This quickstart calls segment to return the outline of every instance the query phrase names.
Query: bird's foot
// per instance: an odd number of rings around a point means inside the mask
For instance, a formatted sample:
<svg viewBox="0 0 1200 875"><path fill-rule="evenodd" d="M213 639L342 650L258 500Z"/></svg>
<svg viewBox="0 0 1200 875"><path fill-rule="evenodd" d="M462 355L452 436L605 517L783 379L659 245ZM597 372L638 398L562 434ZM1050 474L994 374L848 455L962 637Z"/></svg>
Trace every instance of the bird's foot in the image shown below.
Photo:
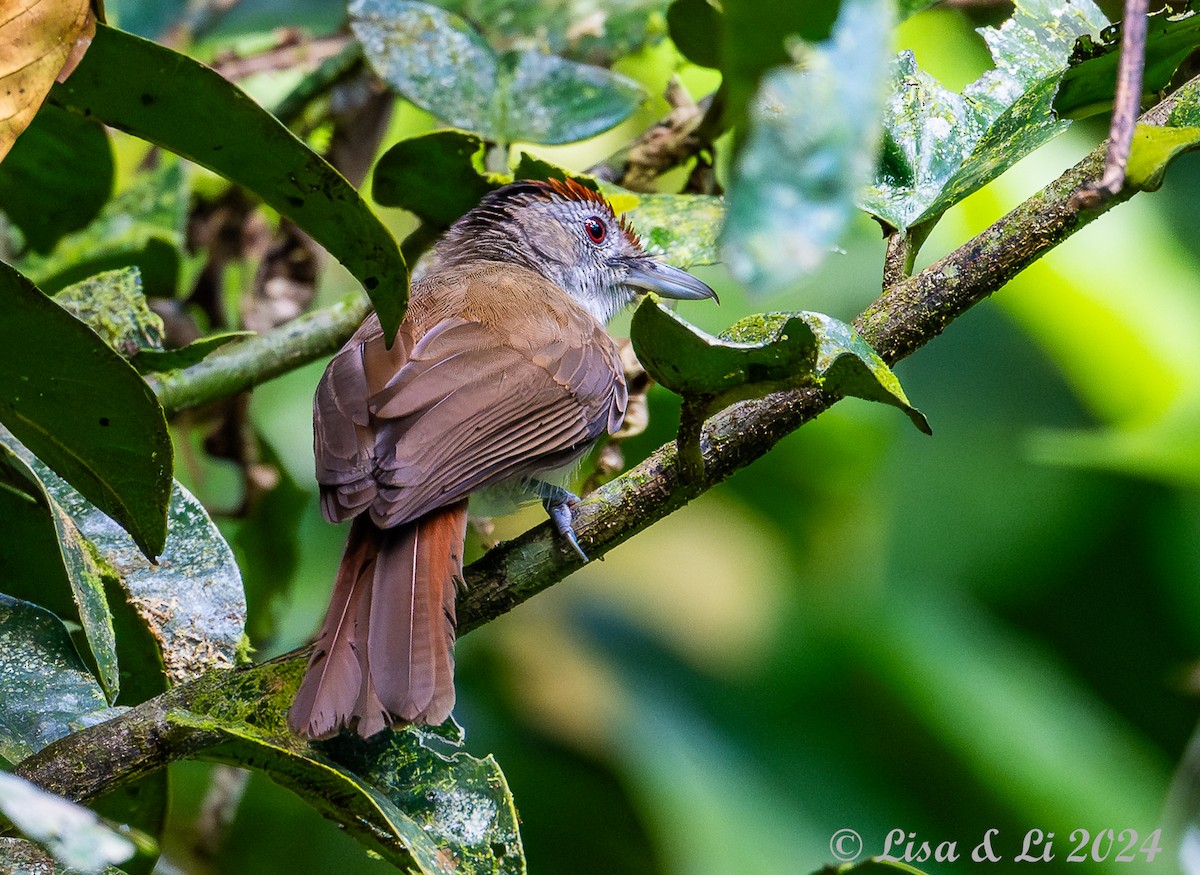
<svg viewBox="0 0 1200 875"><path fill-rule="evenodd" d="M544 507L559 534L566 540L573 550L586 565L590 560L579 544L573 525L572 509L580 500L579 496L562 487L539 480L529 479L528 485L532 492L541 499Z"/></svg>

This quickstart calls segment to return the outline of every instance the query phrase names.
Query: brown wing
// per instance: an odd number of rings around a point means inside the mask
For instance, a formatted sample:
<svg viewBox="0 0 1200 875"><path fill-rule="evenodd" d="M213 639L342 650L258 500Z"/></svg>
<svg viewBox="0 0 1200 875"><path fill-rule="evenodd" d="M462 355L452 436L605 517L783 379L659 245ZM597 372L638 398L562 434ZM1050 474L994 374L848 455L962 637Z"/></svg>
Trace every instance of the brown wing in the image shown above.
<svg viewBox="0 0 1200 875"><path fill-rule="evenodd" d="M467 276L461 314L441 319L414 344L412 326L388 353L377 328L364 327L330 365L316 395L317 467L327 518L340 521L369 508L374 521L383 528L398 525L455 501L480 488L563 466L578 458L597 437L620 426L627 400L620 361L608 333L588 314L540 277L525 279L522 289L498 287L495 277ZM478 297L485 294L504 300L503 308L483 306ZM526 306L512 306L513 296L524 293Z"/></svg>

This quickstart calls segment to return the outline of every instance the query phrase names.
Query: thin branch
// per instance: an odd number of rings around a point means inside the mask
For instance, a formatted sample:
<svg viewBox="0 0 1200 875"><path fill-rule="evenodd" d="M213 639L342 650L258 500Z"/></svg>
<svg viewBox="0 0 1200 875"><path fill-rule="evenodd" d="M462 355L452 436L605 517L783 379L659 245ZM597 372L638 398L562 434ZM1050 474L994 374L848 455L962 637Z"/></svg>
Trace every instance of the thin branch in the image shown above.
<svg viewBox="0 0 1200 875"><path fill-rule="evenodd" d="M365 298L356 295L329 307L306 314L272 331L233 344L192 367L147 378L168 415L233 395L336 351L353 332L369 312L369 306Z"/></svg>
<svg viewBox="0 0 1200 875"><path fill-rule="evenodd" d="M357 56L357 46L350 35L342 34L308 39L300 30L289 30L277 31L277 44L264 51L245 57L234 52L222 53L212 63L213 69L228 80L236 82L254 75L267 72L290 71L305 67L315 67L323 62L344 52L348 46L354 45Z"/></svg>
<svg viewBox="0 0 1200 875"><path fill-rule="evenodd" d="M1104 167L1107 146L1101 146L1054 182L967 243L913 277L889 289L856 321L856 327L888 363L895 363L936 337L958 316L1006 284L1015 275L1103 213L1134 194L1126 189L1094 208L1082 206L1076 193ZM700 482L682 480L673 441L621 477L601 487L575 508L575 529L586 552L598 558L769 451L775 443L834 404L838 397L816 389L781 392L735 405L713 416L704 426L700 446L704 464ZM269 666L234 672L212 671L195 681L180 685L106 723L66 736L17 766L16 773L70 799L87 800L176 759L196 755L221 739L217 732L186 727L167 719L169 711L224 695L244 694L259 681L279 684L267 676ZM567 576L581 564L546 523L496 547L466 569L468 589L458 606L459 634L467 634ZM1143 124L1162 124L1175 106L1170 97L1142 117Z"/></svg>
<svg viewBox="0 0 1200 875"><path fill-rule="evenodd" d="M1080 195L1086 206L1095 206L1094 200L1114 197L1124 185L1142 94L1147 28L1148 0L1126 0L1122 25L1122 37L1113 114L1111 121L1109 144L1102 175L1097 183L1082 190Z"/></svg>

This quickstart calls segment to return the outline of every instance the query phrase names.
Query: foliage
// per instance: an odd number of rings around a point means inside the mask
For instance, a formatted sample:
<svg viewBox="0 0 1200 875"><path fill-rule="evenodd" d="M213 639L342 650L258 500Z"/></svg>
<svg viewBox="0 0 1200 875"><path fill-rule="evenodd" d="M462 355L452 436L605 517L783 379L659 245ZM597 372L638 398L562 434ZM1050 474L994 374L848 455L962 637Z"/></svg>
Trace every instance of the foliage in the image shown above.
<svg viewBox="0 0 1200 875"><path fill-rule="evenodd" d="M951 249L987 227L1024 158L1067 164L1053 141L1113 99L1119 32L1090 0L1020 0L1008 20L979 27L993 64L952 89L936 76L938 28L956 61L969 55L968 15L925 0L782 4L777 19L749 0L625 0L600 8L581 0L351 0L348 34L300 34L301 51L251 19L207 20L195 9L174 20L136 0L109 0L107 24L76 0L40 0L0 25L0 43L20 48L0 84L23 95L0 126L0 764L21 772L78 749L105 792L86 809L0 771L0 811L22 837L0 841L0 867L151 872L161 847L175 856L215 763L251 769L296 797L253 778L241 817L199 852L246 871L366 871L359 845L406 872L808 872L830 862L836 830L854 825L873 854L895 826L968 845L993 826L1006 860L1029 828L1154 831L1171 759L1178 759L1196 714L1162 682L1200 649L1196 426L1200 419L1200 307L1188 286L1199 267L1174 237L1196 219L1121 225L1144 292L1135 304L1098 258L1038 262L903 373L906 390L855 312L870 300L884 256L867 215L888 235L887 280L902 299L923 245ZM803 392L884 402L930 433L908 392L940 423L938 441L922 443L868 408L842 404L765 460L696 504L531 608L462 642L458 725L304 744L283 722L303 664L293 656L249 667L250 656L278 656L305 642L332 576L340 533L317 522L310 465L311 361L336 348L363 312L358 302L306 310L354 287L364 291L390 333L405 314L410 262L484 194L514 179L570 177L606 195L656 256L710 277L734 315L695 313L703 328L648 299L631 316L632 345L652 380L649 430L617 451L636 463L661 442L687 472L683 491L655 497L654 471L638 467L620 484L640 502L684 504L730 472L704 472L703 455L726 437L710 416L798 404ZM1200 14L1162 12L1150 18L1145 90L1173 90L1170 115L1137 129L1125 195L1162 186L1168 165L1200 145L1200 88L1180 66L1200 43ZM271 23L322 28L328 13L270 1ZM705 102L677 97L671 115L654 98L673 74ZM628 165L654 165L657 191L622 188ZM1182 822L1200 819L1187 769L1174 795ZM865 860L834 872L918 871L895 861ZM952 291L969 259L930 266ZM119 29L173 25L171 40L150 41ZM337 843L312 812L339 822L358 844ZM619 541L641 526L601 507ZM511 566L531 572L540 552L516 545ZM150 740L113 762L100 755L128 738ZM257 338L241 328L261 312L279 313ZM1068 135L1092 147L1103 134L1081 123ZM940 873L936 859L916 853L905 860Z"/></svg>

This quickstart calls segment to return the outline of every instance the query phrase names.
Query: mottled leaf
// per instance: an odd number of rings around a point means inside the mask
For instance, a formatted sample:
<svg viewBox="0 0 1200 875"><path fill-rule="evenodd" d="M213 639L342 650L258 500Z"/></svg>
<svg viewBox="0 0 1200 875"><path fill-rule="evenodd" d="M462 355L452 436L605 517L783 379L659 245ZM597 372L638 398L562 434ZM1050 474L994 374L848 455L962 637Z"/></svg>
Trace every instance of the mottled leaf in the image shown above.
<svg viewBox="0 0 1200 875"><path fill-rule="evenodd" d="M0 161L6 155L34 117L56 78L66 74L78 60L78 51L85 49L95 23L89 0L11 0L6 5L0 25L0 108Z"/></svg>
<svg viewBox="0 0 1200 875"><path fill-rule="evenodd" d="M630 222L649 253L671 264L686 269L699 265L713 264L718 261L717 238L725 218L725 207L722 198L701 195L644 194L628 192L615 186L603 186L602 191L620 214Z"/></svg>
<svg viewBox="0 0 1200 875"><path fill-rule="evenodd" d="M932 435L932 431L925 416L910 404L897 378L869 344L847 324L820 313L805 313L805 318L817 337L820 346L815 373L822 387L839 395L856 397L894 406L905 412L916 428L926 434ZM755 331L742 334L743 338L756 336L759 325L755 324ZM770 336L769 329L764 332L764 336ZM736 324L729 335L736 329Z"/></svg>
<svg viewBox="0 0 1200 875"><path fill-rule="evenodd" d="M54 303L13 269L0 263L0 370L0 419L22 443L129 531L140 548L153 557L161 552L166 533L166 505L170 493L172 448L161 407L141 377L91 330Z"/></svg>
<svg viewBox="0 0 1200 875"><path fill-rule="evenodd" d="M883 98L892 22L889 0L844 0L830 41L807 49L796 66L775 69L766 74L750 110L750 129L737 160L728 196L728 215L721 241L722 253L735 278L762 293L777 290L814 271L839 240L854 212L861 189L871 176L879 136L878 117Z"/></svg>
<svg viewBox="0 0 1200 875"><path fill-rule="evenodd" d="M479 873L520 874L526 872L513 801L503 775L491 756L481 760L460 752L450 752L440 733L411 729L381 734L371 741L341 739L309 746L287 729L285 717L304 667L297 660L244 671L225 679L209 693L193 697L190 710L171 712L171 722L218 734L225 741L204 750L203 757L262 770L274 781L296 792L323 814L334 819L393 865L422 873Z"/></svg>
<svg viewBox="0 0 1200 875"><path fill-rule="evenodd" d="M229 547L199 501L175 482L168 511L169 532L158 564L151 564L119 526L32 457L24 458L105 561L118 573L127 597L157 641L168 677L174 683L190 680L212 667L231 667L243 642L246 608L240 574Z"/></svg>
<svg viewBox="0 0 1200 875"><path fill-rule="evenodd" d="M103 873L109 865L123 862L135 854L137 846L129 837L118 833L93 812L73 802L50 793L17 776L0 772L0 812L23 835L42 847L61 863L81 873Z"/></svg>
<svg viewBox="0 0 1200 875"><path fill-rule="evenodd" d="M398 326L407 302L407 269L394 238L345 179L283 125L220 75L182 54L100 24L88 54L68 82L55 87L50 98L63 107L97 119L167 148L251 190L328 250L367 290L389 337Z"/></svg>
<svg viewBox="0 0 1200 875"><path fill-rule="evenodd" d="M575 63L557 56L531 50L506 53L499 58L500 91L498 97L501 109L496 139L502 142L520 141L554 145L585 140L618 125L635 111L645 96L640 86L629 78L604 68Z"/></svg>
<svg viewBox="0 0 1200 875"><path fill-rule="evenodd" d="M482 28L496 49L538 48L579 61L604 65L633 53L647 43L664 35L660 15L665 9L668 0L621 0L615 3L598 4L592 0L558 0L550 4L542 0L438 0L437 6L462 16Z"/></svg>
<svg viewBox="0 0 1200 875"><path fill-rule="evenodd" d="M980 28L997 65L958 95L943 88L931 77L917 68L911 52L902 53L893 65L893 88L884 113L884 143L875 179L862 197L862 207L898 230L932 219L996 177L1039 146L1065 130L1069 122L1058 119L1053 110L1054 97L1077 37L1098 33L1108 22L1091 0L1026 0L1018 3L1013 17L998 28Z"/></svg>
<svg viewBox="0 0 1200 875"><path fill-rule="evenodd" d="M176 293L188 210L188 183L183 163L168 154L154 171L138 175L132 184L107 203L93 222L80 231L65 236L48 256L29 256L20 262L19 267L46 291L55 292L101 272L137 266L143 286L149 295L172 298Z"/></svg>
<svg viewBox="0 0 1200 875"><path fill-rule="evenodd" d="M82 588L86 601L101 604L100 634L87 632L98 643L81 650L90 656L93 649L115 640L117 683L107 682L109 698L119 689L119 701L130 704L140 702L167 689L160 648L147 623L131 603L117 573L93 545L83 537L54 495L67 489L57 477L49 490L25 464L29 452L14 443L15 439L5 433L5 450L11 446L23 454L7 467L8 477L0 469L0 517L5 523L0 529L0 577L9 595L30 601L66 619L79 623L82 632L88 612L81 611L76 592ZM84 551L83 563L71 562L72 567L82 566L82 580L71 580L64 565L64 556L75 557L79 548ZM101 656L89 659L98 677ZM46 508L47 501L53 503L57 514L52 518ZM1 458L12 458L8 451Z"/></svg>
<svg viewBox="0 0 1200 875"><path fill-rule="evenodd" d="M144 349L161 349L165 331L161 318L150 309L142 289L140 270L136 267L128 267L97 274L65 288L54 295L53 300L93 330L112 348L127 359Z"/></svg>
<svg viewBox="0 0 1200 875"><path fill-rule="evenodd" d="M1102 30L1097 38L1085 34L1076 43L1054 102L1055 111L1076 118L1095 112L1111 110L1115 92L1123 25L1119 23ZM1143 94L1155 94L1166 88L1178 67L1200 44L1200 15L1193 11L1174 16L1166 8L1151 14L1148 18L1143 73Z"/></svg>
<svg viewBox="0 0 1200 875"><path fill-rule="evenodd" d="M7 545L0 562L7 594L36 602L46 607L59 609L61 616L78 621L84 633L91 662L109 701L114 701L119 691L119 674L114 627L106 596L99 562L69 516L47 491L41 481L15 451L15 438L0 426L0 481L22 484L36 504L30 507L11 491L0 497L0 507L4 508L5 529L0 538ZM70 591L71 598L63 598L62 589ZM24 542L16 540L14 535L29 539ZM45 599L46 594L56 596L53 600ZM59 605L69 606L64 612Z"/></svg>
<svg viewBox="0 0 1200 875"><path fill-rule="evenodd" d="M350 6L351 26L374 70L406 98L453 126L473 131L494 142L509 143L519 141L554 144L584 140L620 123L632 113L644 96L640 87L630 79L603 68L578 63L537 50L513 50L498 54L465 18L430 4L408 0L355 0Z"/></svg>
<svg viewBox="0 0 1200 875"><path fill-rule="evenodd" d="M499 124L493 102L499 86L497 57L482 35L465 19L430 4L403 0L354 0L349 6L352 30L362 45L366 58L377 73L409 100L454 126L472 130L494 139Z"/></svg>
<svg viewBox="0 0 1200 875"><path fill-rule="evenodd" d="M0 165L0 209L21 231L28 246L38 252L48 252L63 235L82 228L95 218L111 194L114 176L114 164L111 144L103 125L46 104Z"/></svg>
<svg viewBox="0 0 1200 875"><path fill-rule="evenodd" d="M42 608L6 595L0 595L0 756L10 764L16 764L52 742L86 726L95 724L113 715L101 688L82 662L61 619Z"/></svg>
<svg viewBox="0 0 1200 875"><path fill-rule="evenodd" d="M822 314L807 312L759 314L741 320L717 337L708 335L649 297L635 311L630 332L638 358L652 378L683 397L711 399L711 407L721 407L741 399L761 396L780 389L809 386L889 404L905 412L920 431L931 433L925 417L911 406L896 377L866 342L845 324Z"/></svg>

